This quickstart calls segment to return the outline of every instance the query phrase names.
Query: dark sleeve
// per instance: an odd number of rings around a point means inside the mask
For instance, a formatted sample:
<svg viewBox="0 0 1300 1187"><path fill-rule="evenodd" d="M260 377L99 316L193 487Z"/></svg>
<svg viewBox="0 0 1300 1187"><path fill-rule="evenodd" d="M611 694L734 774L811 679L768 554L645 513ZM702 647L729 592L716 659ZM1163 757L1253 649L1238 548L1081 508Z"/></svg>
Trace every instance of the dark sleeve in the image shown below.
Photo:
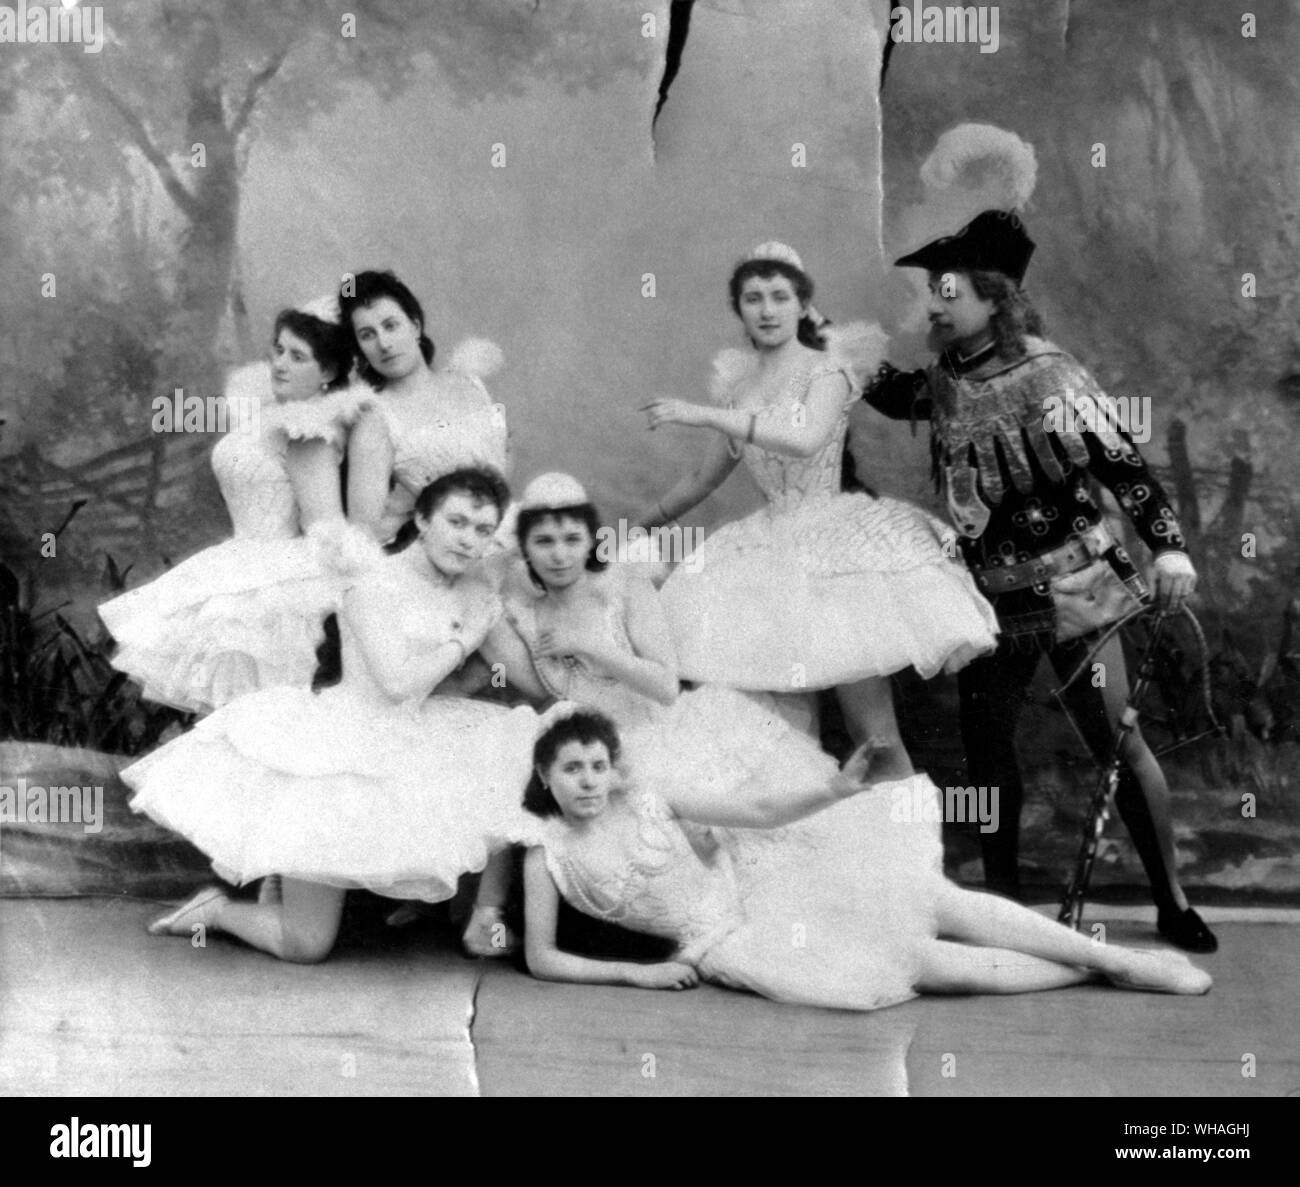
<svg viewBox="0 0 1300 1187"><path fill-rule="evenodd" d="M931 415L932 399L925 370L903 372L886 363L882 363L875 376L865 387L862 397L869 405L891 419L929 420Z"/></svg>
<svg viewBox="0 0 1300 1187"><path fill-rule="evenodd" d="M1153 554L1170 551L1187 552L1187 544L1168 496L1143 459L1128 434L1122 431L1118 434L1123 443L1122 449L1108 449L1094 432L1081 433L1088 450L1090 473L1111 492L1133 523L1137 532Z"/></svg>

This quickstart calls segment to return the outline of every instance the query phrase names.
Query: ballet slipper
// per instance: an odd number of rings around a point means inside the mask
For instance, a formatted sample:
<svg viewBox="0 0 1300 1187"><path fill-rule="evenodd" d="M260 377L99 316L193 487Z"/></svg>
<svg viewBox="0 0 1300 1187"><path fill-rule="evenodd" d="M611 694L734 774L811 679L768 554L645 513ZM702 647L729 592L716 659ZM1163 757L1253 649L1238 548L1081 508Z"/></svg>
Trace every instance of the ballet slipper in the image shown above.
<svg viewBox="0 0 1300 1187"><path fill-rule="evenodd" d="M147 928L149 935L186 935L194 925L209 925L219 909L229 901L225 891L218 887L209 887L200 891L189 900L172 911L152 921Z"/></svg>
<svg viewBox="0 0 1300 1187"><path fill-rule="evenodd" d="M1125 949L1124 954L1124 967L1106 975L1115 986L1141 991L1189 995L1199 995L1208 992L1212 984L1212 977L1181 954L1163 950Z"/></svg>
<svg viewBox="0 0 1300 1187"><path fill-rule="evenodd" d="M520 939L504 924L503 911L498 907L483 906L474 908L462 938L462 945L469 955L482 958L497 958L511 954L518 949Z"/></svg>

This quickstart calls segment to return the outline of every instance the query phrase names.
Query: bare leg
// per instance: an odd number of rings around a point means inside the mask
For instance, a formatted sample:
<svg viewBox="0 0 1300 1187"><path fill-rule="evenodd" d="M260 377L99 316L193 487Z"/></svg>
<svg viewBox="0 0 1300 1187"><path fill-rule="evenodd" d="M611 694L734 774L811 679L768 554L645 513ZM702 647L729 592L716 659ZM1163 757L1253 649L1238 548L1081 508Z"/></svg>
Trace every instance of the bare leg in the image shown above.
<svg viewBox="0 0 1300 1187"><path fill-rule="evenodd" d="M326 958L334 944L341 919L345 890L288 878L282 878L282 903L265 905L231 902L224 904L213 922L214 926L282 959L300 963L316 963Z"/></svg>
<svg viewBox="0 0 1300 1187"><path fill-rule="evenodd" d="M462 938L462 944L470 955L481 957L497 957L507 955L518 947L518 938L511 933L504 923L503 911L513 880L514 873L512 851L508 848L499 851L491 856L479 882L474 907Z"/></svg>
<svg viewBox="0 0 1300 1187"><path fill-rule="evenodd" d="M881 739L891 752L881 760L881 778L902 779L915 772L902 741L895 716L890 682L887 677L871 677L854 683L838 686L836 691L843 713L847 730L855 747L860 746L869 739Z"/></svg>
<svg viewBox="0 0 1300 1187"><path fill-rule="evenodd" d="M936 940L925 947L922 971L917 987L922 993L981 993L1004 994L1041 991L1069 986L1097 979L1101 975L1084 969L1009 950L990 947L976 947Z"/></svg>
<svg viewBox="0 0 1300 1187"><path fill-rule="evenodd" d="M286 878L281 881L282 903L251 903L235 902L210 889L201 892L186 904L155 924L168 935L193 935L195 926L203 926L235 936L255 947L285 960L301 963L313 963L323 960L330 952L337 936L345 893L342 889Z"/></svg>
<svg viewBox="0 0 1300 1187"><path fill-rule="evenodd" d="M1136 988L1183 993L1202 993L1208 990L1211 978L1178 954L1166 952L1150 953L1097 943L1014 902L995 895L965 890L947 882L936 899L939 934L986 949L1007 950L1065 966L1094 971L1113 981ZM1025 976L1046 976L1039 970Z"/></svg>

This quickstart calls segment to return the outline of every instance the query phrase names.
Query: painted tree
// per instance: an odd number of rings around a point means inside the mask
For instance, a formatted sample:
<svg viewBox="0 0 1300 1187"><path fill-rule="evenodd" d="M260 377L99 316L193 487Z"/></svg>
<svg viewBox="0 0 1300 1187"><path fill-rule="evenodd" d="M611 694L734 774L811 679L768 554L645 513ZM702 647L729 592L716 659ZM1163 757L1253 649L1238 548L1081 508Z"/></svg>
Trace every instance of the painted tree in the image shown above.
<svg viewBox="0 0 1300 1187"><path fill-rule="evenodd" d="M252 143L291 143L314 116L344 105L359 87L394 97L424 72L435 70L464 105L495 96L522 94L540 78L577 90L638 61L640 15L620 6L557 0L543 4L527 0L354 0L338 6L306 0L266 3L250 0L126 0L105 10L105 45L99 54L85 54L81 45L10 45L0 60L0 120L9 145L0 215L0 247L13 249L21 284L3 296L7 341L0 340L5 362L20 364L8 377L4 403L28 410L9 434L31 441L78 421L87 434L117 429L141 425L152 395L175 388L215 391L219 370L215 347L228 317L246 352L250 346L237 269L241 188ZM101 382L91 398L70 386L89 339L98 357L132 358L135 371L115 401ZM40 304L37 285L57 257L58 299ZM159 462L167 441L155 439ZM136 404L119 407L127 390Z"/></svg>

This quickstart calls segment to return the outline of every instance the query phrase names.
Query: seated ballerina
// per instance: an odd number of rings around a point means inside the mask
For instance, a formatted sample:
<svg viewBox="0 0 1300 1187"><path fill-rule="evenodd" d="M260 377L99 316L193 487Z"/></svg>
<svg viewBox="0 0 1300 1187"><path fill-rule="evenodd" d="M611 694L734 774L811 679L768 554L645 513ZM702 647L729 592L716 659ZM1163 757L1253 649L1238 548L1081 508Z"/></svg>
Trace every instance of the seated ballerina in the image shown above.
<svg viewBox="0 0 1300 1187"><path fill-rule="evenodd" d="M301 309L285 309L276 316L270 368L254 365L232 373L225 398L262 401L268 384L272 401L261 404L258 417L234 428L213 448L212 465L235 530L232 538L202 550L150 582L101 604L98 611L117 645L113 665L142 684L144 697L192 712L208 712L243 694L276 685L310 686L324 617L333 611L341 592L338 581L323 570L309 533L341 531L344 527L339 472L349 429L374 393L349 384L351 361L336 302L329 298Z"/></svg>
<svg viewBox="0 0 1300 1187"><path fill-rule="evenodd" d="M658 786L708 787L724 798L746 786L778 796L824 758L818 743L787 723L771 696L715 685L679 692L677 658L659 594L634 565L608 564L598 555L599 514L579 482L567 474L549 472L530 481L520 500L516 531L522 557L503 582L504 614L484 643L479 657L505 674L506 684L540 707L559 698L602 710L624 731L624 746L635 767ZM489 862L464 941L474 955L502 955L510 946L501 911L509 890L509 856L503 852ZM895 775L908 773L895 757Z"/></svg>
<svg viewBox="0 0 1300 1187"><path fill-rule="evenodd" d="M1180 953L1136 950L1093 942L1007 899L959 888L942 877L938 829L933 823L895 821L886 789L874 783L874 766L891 748L887 740L870 740L839 771L827 756L778 797L767 790L670 787L665 795L634 767L621 772L619 736L612 722L599 713L559 705L544 717L524 806L542 819L525 861L525 953L530 972L542 979L680 989L705 980L791 1003L862 1010L890 1006L922 993L1016 993L1056 988L1102 979L1122 988L1182 994L1207 993L1212 979ZM586 914L675 941L680 947L671 961L643 964L591 959L560 951L555 941L559 897ZM937 791L923 774L902 782L920 781L926 794Z"/></svg>
<svg viewBox="0 0 1300 1187"><path fill-rule="evenodd" d="M236 902L219 888L208 888L149 927L154 934L188 935L197 924L228 933L285 960L321 961L335 943L346 888L364 888L396 898L436 902L451 898L463 873L483 869L490 852L519 838L526 821L517 792L527 779L536 720L533 711L442 695L429 696L479 645L501 610L494 588L477 563L492 540L509 493L497 473L469 467L443 476L423 490L416 501L417 540L403 552L386 557L370 542L351 566L358 571L339 611L344 670L342 683L319 694L296 688L272 688L238 699L200 722L195 729L125 769L122 778L137 792L130 806L184 835L211 857L218 874L235 884L281 874L280 901Z"/></svg>

